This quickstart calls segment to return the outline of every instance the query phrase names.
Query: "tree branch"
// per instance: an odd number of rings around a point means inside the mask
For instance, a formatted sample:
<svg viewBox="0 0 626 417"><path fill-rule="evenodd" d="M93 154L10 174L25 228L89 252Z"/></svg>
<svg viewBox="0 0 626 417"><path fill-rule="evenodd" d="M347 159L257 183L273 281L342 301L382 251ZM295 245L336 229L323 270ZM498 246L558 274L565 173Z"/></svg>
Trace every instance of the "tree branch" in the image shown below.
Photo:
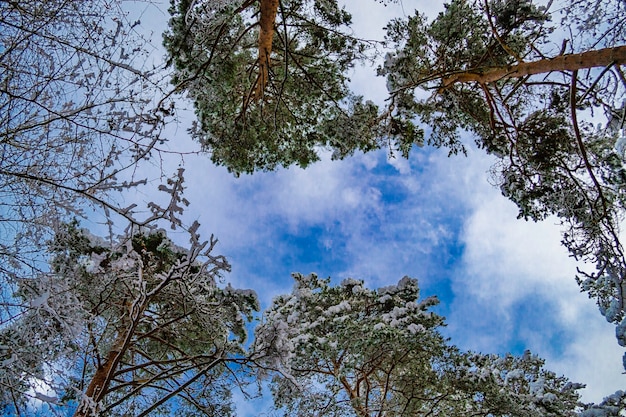
<svg viewBox="0 0 626 417"><path fill-rule="evenodd" d="M616 47L590 51L577 54L560 55L550 59L543 59L531 62L525 62L515 65L510 65L501 67L478 69L473 69L459 73L447 76L442 79L444 89L456 83L466 83L470 82L491 83L502 79L515 78L556 71L572 71L583 69L598 67L605 67L613 63L619 65L626 64L626 45Z"/></svg>

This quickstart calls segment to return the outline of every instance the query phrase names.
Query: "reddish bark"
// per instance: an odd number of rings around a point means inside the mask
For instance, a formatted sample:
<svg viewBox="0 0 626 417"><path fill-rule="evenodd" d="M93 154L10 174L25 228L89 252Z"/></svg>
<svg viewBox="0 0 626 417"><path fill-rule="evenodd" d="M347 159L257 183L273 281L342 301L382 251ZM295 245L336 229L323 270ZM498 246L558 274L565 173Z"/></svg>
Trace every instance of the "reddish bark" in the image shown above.
<svg viewBox="0 0 626 417"><path fill-rule="evenodd" d="M101 401L106 393L113 374L122 356L126 339L126 334L122 332L118 336L109 352L105 361L96 371L84 395L89 398L95 404ZM81 403L73 417L88 417L92 415L90 408L85 403Z"/></svg>
<svg viewBox="0 0 626 417"><path fill-rule="evenodd" d="M256 85L255 98L258 100L263 96L265 88L269 80L269 68L273 39L275 22L280 0L260 0L260 27L258 45L258 58L259 72Z"/></svg>
<svg viewBox="0 0 626 417"><path fill-rule="evenodd" d="M97 368L95 373L90 382L84 395L93 404L98 404L106 395L111 381L118 366L122 358L130 345L129 342L136 329L139 319L143 314L146 307L146 300L144 296L132 302L127 302L126 305L129 311L129 320L126 324L126 328L119 331L110 349L104 362ZM93 415L89 406L86 401L82 400L73 417L90 417Z"/></svg>
<svg viewBox="0 0 626 417"><path fill-rule="evenodd" d="M613 64L621 65L626 64L626 46L620 46L612 48L607 48L575 54L560 55L556 57L548 59L543 59L532 62L525 62L515 65L511 65L504 67L489 68L482 70L470 70L442 78L444 88L458 82L462 83L473 82L477 82L485 84L508 78L517 78L530 75L553 72L554 71L572 71L597 67L604 67Z"/></svg>

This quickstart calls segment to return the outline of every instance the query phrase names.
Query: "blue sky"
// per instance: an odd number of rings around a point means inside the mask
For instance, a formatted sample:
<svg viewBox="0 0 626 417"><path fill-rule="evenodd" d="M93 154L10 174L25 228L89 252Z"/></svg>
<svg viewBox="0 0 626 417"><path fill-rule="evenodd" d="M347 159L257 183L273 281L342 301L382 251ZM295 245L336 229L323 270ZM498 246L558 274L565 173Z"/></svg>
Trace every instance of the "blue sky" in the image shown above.
<svg viewBox="0 0 626 417"><path fill-rule="evenodd" d="M516 208L488 183L491 160L478 151L471 151L468 157L448 157L443 150L416 149L410 160L389 160L385 151L357 156L343 161L332 161L327 158L305 170L295 168L234 178L222 168L215 167L204 157L185 157L187 195L192 202L185 215L189 221L199 220L204 237L214 233L220 241L216 251L227 256L234 270L225 279L237 287L255 288L265 308L275 295L291 291L291 272L313 272L338 282L347 277L363 279L369 287L392 285L405 275L419 278L423 296L436 295L442 300L436 311L448 318L445 332L459 348L496 353L521 353L527 348L547 359L547 368L589 385L583 392L585 401L596 401L624 386L621 362L622 351L614 338L614 327L602 318L593 301L579 291L574 279L576 265L560 245L560 230L554 218L535 224L516 219Z"/></svg>
<svg viewBox="0 0 626 417"><path fill-rule="evenodd" d="M423 295L438 295L442 302L437 310L448 318L446 332L460 348L502 353L509 351L519 353L528 348L548 359L548 367L589 385L589 399L597 400L623 386L621 351L615 340L613 327L603 320L592 301L579 291L574 281L575 265L561 246L559 229L553 220L535 224L516 220L516 208L487 183L490 161L479 153L448 159L443 151L418 151L408 164L411 173L402 173L389 164L384 151L339 162L325 160L306 170L293 169L235 179L204 161L187 168L187 195L193 198L188 215L199 220L205 233L215 233L221 241L218 250L230 259L234 272L227 278L237 286L256 288L264 306L268 305L274 295L291 289L290 273L295 271L330 276L337 282L347 277L364 279L371 288L393 284L405 274L419 278Z"/></svg>
<svg viewBox="0 0 626 417"><path fill-rule="evenodd" d="M423 296L436 295L442 300L437 311L448 318L445 332L459 348L498 353L520 353L527 348L547 359L547 367L589 387L583 391L584 401L598 401L626 385L621 364L622 349L617 345L613 327L602 318L593 301L580 292L574 280L576 265L560 245L560 229L555 218L536 224L516 219L517 209L489 183L490 158L471 148L468 157L447 157L447 151L423 148L414 150L409 160L389 158L385 150L334 162L323 152L321 161L305 170L293 168L235 178L223 168L213 166L207 156L165 157L161 164L165 173L174 173L178 166L185 167L186 197L192 202L185 214L186 223L199 220L204 237L215 234L220 242L216 251L227 256L234 269L225 279L236 286L256 289L265 308L274 296L291 290L291 272L314 272L338 282L347 277L363 279L370 288L393 284L405 274L419 279ZM353 12L357 35L364 29L370 38L382 38L382 26L393 15L411 14L416 7L425 12L434 7L430 2L404 0L402 4L384 7L372 0ZM353 73L353 87L358 91L381 102L385 96L384 80L373 79L371 67ZM173 149L194 149L184 129L189 121L184 116L179 125L170 127L168 146ZM143 173L153 180L154 189L160 175L147 168ZM149 189L129 198L151 200ZM147 18L159 20L166 16L151 11Z"/></svg>

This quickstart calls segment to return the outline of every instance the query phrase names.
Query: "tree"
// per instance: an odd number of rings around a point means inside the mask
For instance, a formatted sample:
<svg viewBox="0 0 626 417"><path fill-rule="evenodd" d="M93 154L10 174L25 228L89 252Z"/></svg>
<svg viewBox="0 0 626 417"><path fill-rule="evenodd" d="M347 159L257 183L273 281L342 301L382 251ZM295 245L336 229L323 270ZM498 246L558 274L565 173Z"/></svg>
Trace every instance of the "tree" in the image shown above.
<svg viewBox="0 0 626 417"><path fill-rule="evenodd" d="M570 30L558 30L550 24L552 16L547 6L538 6L527 0L506 1L494 0L454 0L430 23L422 15L392 21L387 27L389 40L397 49L388 55L378 74L387 76L392 116L406 121L418 118L431 127L430 144L448 147L451 153L466 151L459 134L470 131L479 146L498 158L492 173L503 194L518 205L520 218L539 220L555 214L566 227L562 241L574 258L595 264L596 271L580 270L577 279L583 290L596 299L602 313L608 321L618 324L617 335L620 345L626 346L626 263L618 225L624 216L626 183L624 143L626 77L622 68L626 62L626 26L623 1L576 1L565 7L562 25ZM584 120L605 114L606 128L598 128Z"/></svg>
<svg viewBox="0 0 626 417"><path fill-rule="evenodd" d="M2 226L0 245L0 406L4 413L22 415L43 404L50 413L66 415L75 407L77 416L94 415L98 410L111 415L142 415L174 408L179 414L228 414L228 397L233 384L232 368L244 369L243 348L245 321L256 307L254 293L218 287L215 280L229 266L223 258L211 255L215 241L200 243L193 226L190 251L172 245L162 232L153 231L155 221L163 218L180 227L182 207L188 203L182 196L182 170L158 188L171 195L164 207L152 202L144 219L136 218L133 207L116 204L113 194L146 182L130 170L159 151L163 127L172 110L163 91L165 77L161 67L149 65L150 43L143 36L139 21L133 21L121 1L34 1L24 2L0 1L0 222ZM71 216L82 216L91 208L99 209L106 217L113 237L113 214L129 221L128 234L107 242L62 221Z"/></svg>
<svg viewBox="0 0 626 417"><path fill-rule="evenodd" d="M190 250L173 245L162 230L139 230L110 243L89 233L74 222L61 227L50 244L51 272L20 280L13 298L23 302L13 307L13 319L0 328L0 401L9 413L24 415L37 399L48 406L50 412L65 415L75 406L75 417L103 415L145 416L176 411L177 415L231 415L229 399L233 387L244 383L246 361L243 346L246 336L245 323L258 308L255 292L217 286L217 279L230 268L224 257L211 254L217 240L201 243L195 232L197 225L191 228Z"/></svg>
<svg viewBox="0 0 626 417"><path fill-rule="evenodd" d="M432 297L420 301L417 280L405 277L395 285L374 290L365 288L362 281L347 279L337 286L331 286L328 279L320 280L314 275L305 276L294 273L295 287L291 294L277 297L264 316L264 322L256 329L255 350L265 356L264 365L276 371L272 381L272 389L276 406L287 415L308 416L419 416L434 415L451 416L484 415L567 416L574 415L578 397L576 390L582 386L568 381L543 368L543 360L527 352L522 357L489 355L462 352L447 343L437 329L444 324L443 318L428 310L438 302Z"/></svg>
<svg viewBox="0 0 626 417"><path fill-rule="evenodd" d="M348 26L351 19L331 1L249 1L228 6L216 1L173 2L171 30L164 40L176 68L175 83L193 98L200 123L192 131L217 162L238 173L296 163L305 166L316 159L315 147L330 146L340 158L358 149L368 151L387 144L407 157L413 145L425 140L417 121L430 126L429 145L448 147L452 154L466 151L460 132L471 132L479 146L499 159L492 172L504 195L518 205L520 218L539 220L556 214L567 227L562 240L574 258L595 264L595 272L584 269L576 277L582 289L595 298L603 315L617 326L618 342L626 347L626 260L617 227L624 215L625 199L624 134L626 77L622 69L626 61L626 28L623 1L575 1L563 8L562 26L570 30L557 30L552 23L552 2L540 7L529 0L453 0L432 23L420 14L404 19L397 19L387 24L387 40L396 50L388 54L378 73L387 78L391 98L383 111L357 97L347 112L339 104L350 97L345 74L362 52L362 43L340 31ZM600 130L584 120L606 114L606 128ZM252 33L259 26L260 35Z"/></svg>
<svg viewBox="0 0 626 417"><path fill-rule="evenodd" d="M169 108L166 102L158 103L163 75L159 68L148 66L149 44L140 34L139 21L132 21L120 1L98 0L94 1L34 0L29 2L1 1L0 7L0 224L2 237L0 244L0 276L9 275L37 267L39 248L44 240L50 238L50 226L65 216L82 216L89 205L103 211L133 217L129 209L116 203L112 194L142 183L143 179L134 177L130 169L155 152L163 139L161 133Z"/></svg>
<svg viewBox="0 0 626 417"><path fill-rule="evenodd" d="M579 414L580 417L604 417L619 416L626 407L626 392L620 390L604 399L600 404L585 404L582 411Z"/></svg>
<svg viewBox="0 0 626 417"><path fill-rule="evenodd" d="M318 159L318 147L332 148L334 158L343 158L358 149L365 151L378 148L385 141L386 132L380 125L377 105L349 93L347 71L364 58L368 43L354 37L349 31L351 16L333 0L291 0L279 2L274 0L224 2L215 0L176 0L172 2L170 28L163 40L175 70L173 81L179 91L187 93L193 101L199 122L191 129L193 135L211 155L212 161L238 174L296 164L304 167Z"/></svg>

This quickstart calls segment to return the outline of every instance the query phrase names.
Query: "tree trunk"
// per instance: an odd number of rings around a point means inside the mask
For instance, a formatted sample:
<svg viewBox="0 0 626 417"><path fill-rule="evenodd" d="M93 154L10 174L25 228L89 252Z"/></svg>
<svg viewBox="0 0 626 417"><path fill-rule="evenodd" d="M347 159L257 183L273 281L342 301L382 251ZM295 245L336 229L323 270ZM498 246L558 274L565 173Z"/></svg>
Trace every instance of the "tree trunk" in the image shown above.
<svg viewBox="0 0 626 417"><path fill-rule="evenodd" d="M604 67L614 64L621 65L626 64L626 46L620 46L612 48L607 48L575 54L560 55L556 57L548 59L543 59L532 62L525 62L515 65L511 65L503 67L470 70L449 76L443 78L443 89L451 85L458 82L462 83L475 82L485 84L508 78L517 78L530 75L553 72L554 71L572 71L597 67Z"/></svg>
<svg viewBox="0 0 626 417"><path fill-rule="evenodd" d="M120 332L117 337L103 364L96 371L84 395L85 399L81 401L73 417L90 417L94 415L89 403L93 404L94 406L100 402L106 393L112 376L123 355L124 347L126 343L127 336L127 332Z"/></svg>
<svg viewBox="0 0 626 417"><path fill-rule="evenodd" d="M259 72L256 86L255 99L261 99L269 79L269 67L273 41L274 29L277 12L279 5L279 0L260 0L260 27L258 45L258 56Z"/></svg>
<svg viewBox="0 0 626 417"><path fill-rule="evenodd" d="M129 347L131 339L136 330L138 323L147 305L145 294L141 294L132 302L127 302L127 306L129 310L129 320L124 329L119 331L103 364L97 368L95 373L73 417L91 417L95 415L92 411L92 407L97 407L107 393L109 385L116 370L122 358Z"/></svg>

